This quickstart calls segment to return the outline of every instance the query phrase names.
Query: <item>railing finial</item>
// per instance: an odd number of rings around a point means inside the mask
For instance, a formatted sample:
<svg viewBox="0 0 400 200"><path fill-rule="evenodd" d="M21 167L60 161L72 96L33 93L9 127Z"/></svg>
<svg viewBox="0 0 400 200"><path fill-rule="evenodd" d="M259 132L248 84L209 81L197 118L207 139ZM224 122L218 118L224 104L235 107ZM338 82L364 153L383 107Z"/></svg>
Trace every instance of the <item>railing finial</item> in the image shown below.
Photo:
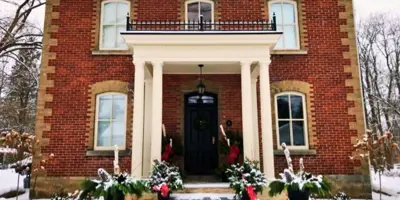
<svg viewBox="0 0 400 200"><path fill-rule="evenodd" d="M273 31L276 31L277 29L276 19L276 15L274 11L273 16L272 23L272 27Z"/></svg>
<svg viewBox="0 0 400 200"><path fill-rule="evenodd" d="M199 29L200 31L204 31L203 16L204 15L200 14L199 19L199 27L200 25Z"/></svg>
<svg viewBox="0 0 400 200"><path fill-rule="evenodd" d="M126 24L126 31L130 31L130 16L128 11L127 15Z"/></svg>

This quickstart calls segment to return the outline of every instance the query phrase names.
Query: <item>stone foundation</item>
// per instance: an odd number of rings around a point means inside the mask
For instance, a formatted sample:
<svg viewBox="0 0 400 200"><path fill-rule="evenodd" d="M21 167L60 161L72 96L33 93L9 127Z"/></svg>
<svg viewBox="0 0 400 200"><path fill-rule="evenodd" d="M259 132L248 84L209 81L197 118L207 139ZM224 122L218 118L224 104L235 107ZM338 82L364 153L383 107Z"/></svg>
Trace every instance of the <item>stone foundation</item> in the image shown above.
<svg viewBox="0 0 400 200"><path fill-rule="evenodd" d="M329 176L324 176L328 181L331 187L331 190L332 194L336 194L338 191L342 191L349 195L352 198L366 198L371 199L372 197L371 184L369 175L327 175Z"/></svg>

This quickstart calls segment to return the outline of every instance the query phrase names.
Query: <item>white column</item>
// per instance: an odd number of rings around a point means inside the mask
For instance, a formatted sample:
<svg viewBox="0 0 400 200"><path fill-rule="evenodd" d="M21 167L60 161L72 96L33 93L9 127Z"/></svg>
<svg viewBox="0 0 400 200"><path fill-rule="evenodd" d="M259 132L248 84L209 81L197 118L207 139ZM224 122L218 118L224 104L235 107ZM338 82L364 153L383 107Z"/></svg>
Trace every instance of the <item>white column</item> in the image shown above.
<svg viewBox="0 0 400 200"><path fill-rule="evenodd" d="M272 128L271 109L270 87L269 68L270 60L262 62L259 63L260 67L260 95L261 117L262 140L263 154L263 171L266 176L271 179L275 178L274 165L273 142L273 133Z"/></svg>
<svg viewBox="0 0 400 200"><path fill-rule="evenodd" d="M163 62L152 62L153 66L153 83L152 94L152 118L151 151L151 162L153 162L153 160L161 160L162 132L162 90Z"/></svg>
<svg viewBox="0 0 400 200"><path fill-rule="evenodd" d="M254 160L260 161L260 154L259 141L258 122L257 95L257 78L252 78L251 82L252 100L252 105L253 123L253 130L254 136L253 134L254 146Z"/></svg>
<svg viewBox="0 0 400 200"><path fill-rule="evenodd" d="M252 103L251 80L251 62L241 62L241 83L242 105L242 112L243 144L244 158L247 158L254 161L254 145L253 134L254 136L253 127Z"/></svg>
<svg viewBox="0 0 400 200"><path fill-rule="evenodd" d="M151 169L151 162L152 164L151 155L151 149L152 121L152 91L153 87L152 83L152 79L150 78L145 80L145 100L144 105L145 103L144 112L144 130L143 139L144 137L143 144L143 172L142 172L144 177L148 177Z"/></svg>
<svg viewBox="0 0 400 200"><path fill-rule="evenodd" d="M142 177L142 167L143 135L143 130L144 108L144 73L145 61L134 61L135 68L134 87L134 94L133 124L132 145L131 174L133 177L140 178Z"/></svg>

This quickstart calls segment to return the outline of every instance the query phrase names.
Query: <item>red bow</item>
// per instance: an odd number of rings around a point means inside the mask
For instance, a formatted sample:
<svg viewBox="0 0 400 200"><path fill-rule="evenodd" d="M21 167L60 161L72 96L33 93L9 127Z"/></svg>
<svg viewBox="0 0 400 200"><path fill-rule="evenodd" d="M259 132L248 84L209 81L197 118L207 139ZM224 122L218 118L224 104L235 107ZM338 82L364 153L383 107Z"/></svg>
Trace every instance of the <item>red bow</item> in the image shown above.
<svg viewBox="0 0 400 200"><path fill-rule="evenodd" d="M166 161L168 160L170 155L172 154L173 150L170 144L167 144L165 147L163 155L162 153L162 158L161 156L162 161Z"/></svg>
<svg viewBox="0 0 400 200"><path fill-rule="evenodd" d="M230 148L229 153L226 159L226 163L229 165L230 165L234 164L237 159L238 156L240 152L239 148L235 145L231 145Z"/></svg>
<svg viewBox="0 0 400 200"><path fill-rule="evenodd" d="M168 184L162 184L161 189L160 187L161 194L163 197L167 197L168 193L169 193L169 189L167 185Z"/></svg>
<svg viewBox="0 0 400 200"><path fill-rule="evenodd" d="M246 191L250 199L251 200L256 200L256 194L252 186L250 185L246 187Z"/></svg>

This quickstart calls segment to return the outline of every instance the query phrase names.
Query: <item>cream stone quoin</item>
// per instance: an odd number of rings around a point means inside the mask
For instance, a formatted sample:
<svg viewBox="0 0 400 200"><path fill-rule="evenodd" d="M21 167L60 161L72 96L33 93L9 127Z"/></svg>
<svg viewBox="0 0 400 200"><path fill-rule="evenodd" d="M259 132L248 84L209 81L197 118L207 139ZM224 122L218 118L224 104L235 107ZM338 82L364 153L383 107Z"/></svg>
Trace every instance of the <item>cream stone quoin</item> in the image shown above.
<svg viewBox="0 0 400 200"><path fill-rule="evenodd" d="M162 110L162 96L163 74L198 74L198 64L204 64L203 70L204 74L241 74L241 81L243 142L244 156L252 160L260 160L258 126L257 100L256 85L258 76L260 81L260 102L262 139L263 171L268 178L274 178L273 135L271 113L270 84L269 76L270 52L281 36L283 32L272 31L142 31L125 31L120 33L132 52L135 67L134 88L134 97L132 151L132 176L139 178L147 175L151 167L151 161L156 159L160 160L162 148L161 144Z"/></svg>

